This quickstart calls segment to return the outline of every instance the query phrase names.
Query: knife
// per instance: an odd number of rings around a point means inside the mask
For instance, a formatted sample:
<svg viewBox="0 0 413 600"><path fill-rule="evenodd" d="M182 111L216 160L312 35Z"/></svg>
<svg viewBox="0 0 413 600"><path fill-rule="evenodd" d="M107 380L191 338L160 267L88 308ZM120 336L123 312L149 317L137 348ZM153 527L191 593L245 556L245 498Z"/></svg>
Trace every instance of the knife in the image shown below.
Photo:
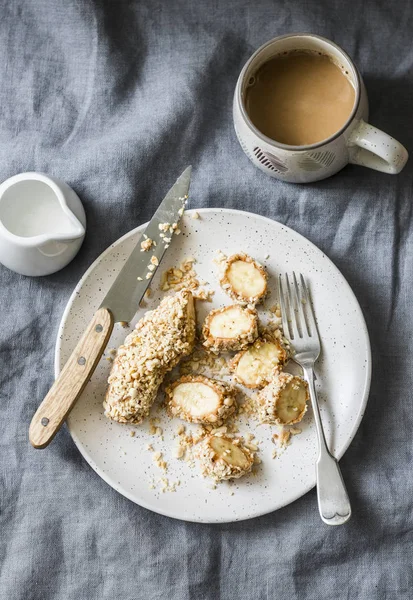
<svg viewBox="0 0 413 600"><path fill-rule="evenodd" d="M166 232L166 224L172 225L179 222L187 200L192 167L188 166L166 195L99 307L67 362L33 417L29 429L29 440L35 448L44 448L50 443L80 396L96 367L109 341L115 322L128 322L133 318L142 299L169 245L172 234L168 228ZM147 240L152 240L149 251L142 251L141 244Z"/></svg>

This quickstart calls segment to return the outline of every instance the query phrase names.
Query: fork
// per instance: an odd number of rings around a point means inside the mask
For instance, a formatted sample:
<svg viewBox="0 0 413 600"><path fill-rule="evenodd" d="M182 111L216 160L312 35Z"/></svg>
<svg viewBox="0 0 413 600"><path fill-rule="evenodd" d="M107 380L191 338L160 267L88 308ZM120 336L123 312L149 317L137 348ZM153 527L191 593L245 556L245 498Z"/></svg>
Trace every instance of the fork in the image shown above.
<svg viewBox="0 0 413 600"><path fill-rule="evenodd" d="M303 369L303 376L308 384L317 432L319 452L316 464L316 473L318 505L321 518L327 525L342 525L351 518L351 505L337 460L333 457L328 448L325 438L314 381L314 366L320 354L320 341L312 305L309 296L303 275L299 275L300 285L294 272L290 275L285 274L285 290L281 274L279 278L279 295L284 335L291 344L295 352L292 358Z"/></svg>

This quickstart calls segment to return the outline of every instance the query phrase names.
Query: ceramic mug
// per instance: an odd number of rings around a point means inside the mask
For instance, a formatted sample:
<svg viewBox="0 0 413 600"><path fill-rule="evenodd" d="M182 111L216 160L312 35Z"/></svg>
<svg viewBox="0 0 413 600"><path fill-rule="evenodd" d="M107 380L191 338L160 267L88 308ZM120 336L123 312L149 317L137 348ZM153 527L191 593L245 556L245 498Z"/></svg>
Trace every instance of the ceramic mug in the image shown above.
<svg viewBox="0 0 413 600"><path fill-rule="evenodd" d="M273 39L259 48L247 62L241 72L236 86L233 105L234 127L241 146L245 153L255 165L271 176L287 182L303 183L317 181L333 175L349 163L360 165L391 174L397 174L403 169L408 158L407 150L397 141L387 134L366 122L368 118L368 101L365 86L357 68L347 54L334 43L317 35L303 33L286 35ZM326 140L305 146L295 146L279 143L267 137L256 128L251 121L246 110L245 101L246 92L249 82L261 65L280 53L301 49L320 52L331 57L336 64L341 67L354 86L356 97L353 109L347 121L342 128Z"/></svg>

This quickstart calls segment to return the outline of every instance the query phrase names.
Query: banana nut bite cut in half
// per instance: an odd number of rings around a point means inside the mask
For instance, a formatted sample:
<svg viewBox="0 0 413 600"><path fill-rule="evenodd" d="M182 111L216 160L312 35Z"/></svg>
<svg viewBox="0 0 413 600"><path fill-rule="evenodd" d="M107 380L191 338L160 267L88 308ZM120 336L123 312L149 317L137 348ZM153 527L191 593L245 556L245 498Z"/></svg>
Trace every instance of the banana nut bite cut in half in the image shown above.
<svg viewBox="0 0 413 600"><path fill-rule="evenodd" d="M236 406L236 401L235 399L236 389L224 382L215 380L201 375L195 376L188 375L179 379L166 388L166 401L168 409L171 415L192 423L221 425L225 419L234 413Z"/></svg>
<svg viewBox="0 0 413 600"><path fill-rule="evenodd" d="M255 341L251 346L240 352L229 362L229 366L237 382L247 387L252 389L256 388L260 389L266 386L271 381L274 374L282 368L287 359L287 352L278 339L270 334L265 334Z"/></svg>
<svg viewBox="0 0 413 600"><path fill-rule="evenodd" d="M265 387L257 396L258 415L261 422L264 423L284 425L291 425L299 422L303 417L307 409L307 403L309 399L308 384L301 377L292 375L288 373L281 372L276 374L270 384Z"/></svg>
<svg viewBox="0 0 413 600"><path fill-rule="evenodd" d="M240 478L244 475L250 472L254 463L254 452L245 446L239 438L231 438L212 435L204 439L199 445L196 455L200 463L201 472L204 477L210 477L218 481Z"/></svg>
<svg viewBox="0 0 413 600"><path fill-rule="evenodd" d="M246 254L240 253L231 256L227 258L222 267L222 273L220 279L221 286L230 297L239 302L249 304L256 304L260 302L267 293L267 274L263 266Z"/></svg>
<svg viewBox="0 0 413 600"><path fill-rule="evenodd" d="M137 324L133 332L127 336L123 345L119 347L108 381L109 384L104 402L105 416L118 422L139 424L148 414L157 394L158 389L164 378L165 374L176 366L182 357L193 351L195 337L195 314L193 298L191 292L184 290L173 296L165 298L155 310L147 312Z"/></svg>
<svg viewBox="0 0 413 600"><path fill-rule="evenodd" d="M202 329L204 347L213 352L218 353L224 351L238 351L244 348L258 337L258 317L257 312L253 309L236 304L211 311L206 318Z"/></svg>

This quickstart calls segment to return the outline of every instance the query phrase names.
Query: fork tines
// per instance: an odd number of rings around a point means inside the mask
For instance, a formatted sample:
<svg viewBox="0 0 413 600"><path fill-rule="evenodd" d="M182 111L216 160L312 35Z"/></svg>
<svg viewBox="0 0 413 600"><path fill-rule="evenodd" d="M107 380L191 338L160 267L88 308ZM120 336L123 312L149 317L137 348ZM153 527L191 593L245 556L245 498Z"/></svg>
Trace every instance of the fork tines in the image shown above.
<svg viewBox="0 0 413 600"><path fill-rule="evenodd" d="M294 271L291 274L279 275L279 295L284 335L292 340L299 338L304 338L317 336L317 332L314 314L307 288L303 275L299 273L299 283Z"/></svg>

